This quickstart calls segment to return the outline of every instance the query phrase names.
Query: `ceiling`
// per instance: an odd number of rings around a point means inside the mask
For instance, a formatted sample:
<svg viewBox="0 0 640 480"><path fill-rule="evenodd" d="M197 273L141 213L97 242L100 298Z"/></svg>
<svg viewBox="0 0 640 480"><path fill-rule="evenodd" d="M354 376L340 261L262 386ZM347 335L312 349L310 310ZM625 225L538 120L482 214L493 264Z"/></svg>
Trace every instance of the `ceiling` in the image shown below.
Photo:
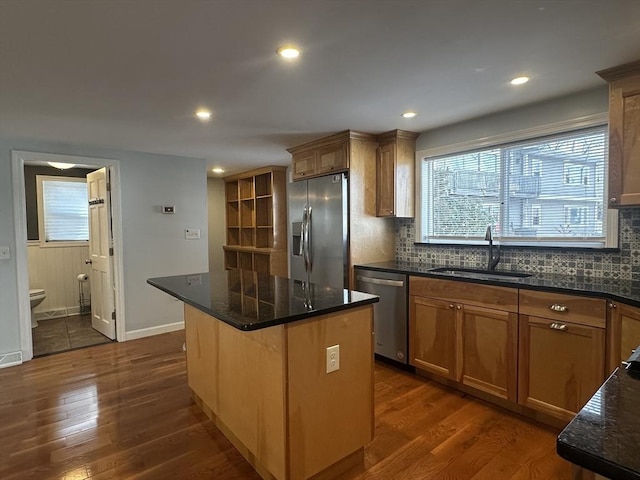
<svg viewBox="0 0 640 480"><path fill-rule="evenodd" d="M289 164L286 148L345 129L377 133L398 128L419 132L531 103L604 85L595 71L640 59L640 0L135 0L0 0L0 136L202 158L211 166L222 166L230 173L268 164ZM285 61L275 54L277 47L294 42L303 52L298 61ZM214 115L208 123L198 122L193 113L200 107L210 108ZM522 74L532 77L530 82L517 88L509 84L509 79ZM419 113L413 120L400 117L407 109Z"/></svg>

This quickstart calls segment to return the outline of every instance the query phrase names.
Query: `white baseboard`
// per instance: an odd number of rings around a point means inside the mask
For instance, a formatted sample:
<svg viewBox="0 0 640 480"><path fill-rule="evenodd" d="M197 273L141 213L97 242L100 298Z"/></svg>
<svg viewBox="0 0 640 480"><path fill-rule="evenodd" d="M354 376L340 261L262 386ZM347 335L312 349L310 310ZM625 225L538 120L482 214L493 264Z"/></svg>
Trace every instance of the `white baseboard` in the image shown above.
<svg viewBox="0 0 640 480"><path fill-rule="evenodd" d="M0 368L4 368L21 364L23 363L22 358L22 351L14 352L4 354L0 354Z"/></svg>
<svg viewBox="0 0 640 480"><path fill-rule="evenodd" d="M50 319L59 318L80 314L80 306L72 306L70 307L62 307L40 312L36 311L34 313L37 321Z"/></svg>
<svg viewBox="0 0 640 480"><path fill-rule="evenodd" d="M126 340L132 340L151 336L180 330L184 329L184 321L180 321L180 322L145 328L126 332Z"/></svg>

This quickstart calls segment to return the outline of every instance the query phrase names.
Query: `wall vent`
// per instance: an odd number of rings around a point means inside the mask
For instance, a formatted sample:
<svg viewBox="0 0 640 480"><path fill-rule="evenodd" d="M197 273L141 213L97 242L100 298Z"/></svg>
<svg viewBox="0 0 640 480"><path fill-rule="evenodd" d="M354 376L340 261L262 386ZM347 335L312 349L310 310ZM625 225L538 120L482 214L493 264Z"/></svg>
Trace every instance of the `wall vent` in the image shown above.
<svg viewBox="0 0 640 480"><path fill-rule="evenodd" d="M16 365L22 364L22 352L14 352L0 355L0 368L3 368Z"/></svg>

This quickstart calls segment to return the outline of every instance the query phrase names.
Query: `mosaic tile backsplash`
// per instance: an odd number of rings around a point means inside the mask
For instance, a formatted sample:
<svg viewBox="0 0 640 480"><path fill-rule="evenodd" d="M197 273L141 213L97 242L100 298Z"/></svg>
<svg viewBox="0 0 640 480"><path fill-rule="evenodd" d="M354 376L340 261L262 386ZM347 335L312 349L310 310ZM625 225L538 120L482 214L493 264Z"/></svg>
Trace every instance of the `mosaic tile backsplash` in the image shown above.
<svg viewBox="0 0 640 480"><path fill-rule="evenodd" d="M640 208L620 209L619 230L619 251L609 253L547 248L537 248L501 247L501 259L497 269L535 273L564 274L574 276L613 278L640 281ZM419 263L433 263L471 268L486 268L488 251L487 246L455 246L415 244L415 219L396 219L396 261Z"/></svg>

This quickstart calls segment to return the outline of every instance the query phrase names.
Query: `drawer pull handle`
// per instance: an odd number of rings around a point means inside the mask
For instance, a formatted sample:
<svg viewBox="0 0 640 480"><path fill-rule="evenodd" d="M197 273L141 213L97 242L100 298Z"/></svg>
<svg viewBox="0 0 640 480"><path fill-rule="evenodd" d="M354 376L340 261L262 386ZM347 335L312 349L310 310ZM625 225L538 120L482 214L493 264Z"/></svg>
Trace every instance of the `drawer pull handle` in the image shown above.
<svg viewBox="0 0 640 480"><path fill-rule="evenodd" d="M549 306L550 310L554 311L555 312L566 312L568 311L568 307L565 305L558 304L554 304Z"/></svg>
<svg viewBox="0 0 640 480"><path fill-rule="evenodd" d="M554 322L550 324L549 327L554 330L565 331L568 329L567 325L562 323L560 323Z"/></svg>

